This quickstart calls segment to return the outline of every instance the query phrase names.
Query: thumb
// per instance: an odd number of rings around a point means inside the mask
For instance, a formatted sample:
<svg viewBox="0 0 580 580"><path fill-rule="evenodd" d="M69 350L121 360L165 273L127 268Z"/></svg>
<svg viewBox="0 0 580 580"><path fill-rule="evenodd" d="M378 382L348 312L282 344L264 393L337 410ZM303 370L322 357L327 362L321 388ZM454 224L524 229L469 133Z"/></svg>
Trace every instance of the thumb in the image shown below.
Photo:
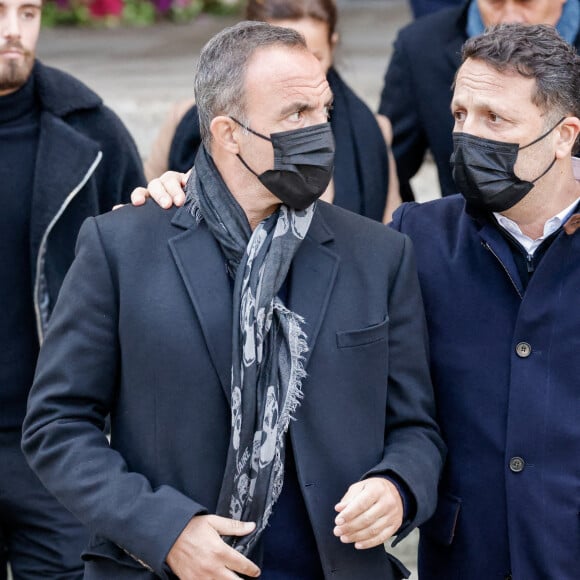
<svg viewBox="0 0 580 580"><path fill-rule="evenodd" d="M254 522L244 522L219 516L212 515L209 521L210 525L222 536L244 536L250 533L255 529L256 525Z"/></svg>
<svg viewBox="0 0 580 580"><path fill-rule="evenodd" d="M335 506L335 510L339 512L343 510L361 491L363 491L366 485L364 481L360 481L352 485L351 485L345 494L341 499Z"/></svg>
<svg viewBox="0 0 580 580"><path fill-rule="evenodd" d="M185 186L188 180L191 173L191 168L187 173L181 174L181 185L184 186Z"/></svg>

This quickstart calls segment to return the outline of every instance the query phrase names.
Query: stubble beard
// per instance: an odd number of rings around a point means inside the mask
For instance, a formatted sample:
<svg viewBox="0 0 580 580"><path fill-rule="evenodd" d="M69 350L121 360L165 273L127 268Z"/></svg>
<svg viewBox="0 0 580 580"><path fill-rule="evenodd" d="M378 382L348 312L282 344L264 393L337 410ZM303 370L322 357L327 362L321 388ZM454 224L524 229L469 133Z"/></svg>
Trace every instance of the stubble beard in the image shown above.
<svg viewBox="0 0 580 580"><path fill-rule="evenodd" d="M24 51L22 58L18 59L9 59L2 63L2 58L0 55L0 93L12 92L23 86L27 81L31 73L34 63L34 53L30 51ZM22 46L11 46L15 48L22 50ZM0 50L7 50L8 47L3 47Z"/></svg>

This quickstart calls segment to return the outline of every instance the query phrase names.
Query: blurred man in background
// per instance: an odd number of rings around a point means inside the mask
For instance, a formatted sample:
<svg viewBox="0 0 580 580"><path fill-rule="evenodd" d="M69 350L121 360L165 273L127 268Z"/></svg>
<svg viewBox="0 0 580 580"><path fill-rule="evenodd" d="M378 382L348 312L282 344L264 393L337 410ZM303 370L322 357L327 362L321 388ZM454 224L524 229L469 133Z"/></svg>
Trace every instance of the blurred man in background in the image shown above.
<svg viewBox="0 0 580 580"><path fill-rule="evenodd" d="M111 209L114 204L127 199L130 190L144 181L140 160L135 144L118 118L104 106L100 98L77 80L62 72L45 66L34 58L40 29L42 6L41 0L0 0L0 184L2 199L0 218L0 463L0 578L5 578L8 561L15 579L76 579L82 577L81 549L86 540L84 529L44 488L29 468L20 450L21 428L40 344L63 278L73 258L77 233L84 218Z"/></svg>

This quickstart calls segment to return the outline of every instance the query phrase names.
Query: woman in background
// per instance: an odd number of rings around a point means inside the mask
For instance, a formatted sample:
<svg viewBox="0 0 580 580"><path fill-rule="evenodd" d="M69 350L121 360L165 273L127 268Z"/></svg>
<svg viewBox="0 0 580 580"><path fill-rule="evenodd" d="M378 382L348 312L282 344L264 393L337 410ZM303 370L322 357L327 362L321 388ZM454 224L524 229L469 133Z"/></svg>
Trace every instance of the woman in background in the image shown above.
<svg viewBox="0 0 580 580"><path fill-rule="evenodd" d="M321 199L375 220L389 222L393 212L401 202L393 157L390 150L391 126L387 118L380 115L375 116L362 100L349 88L333 67L333 56L338 41L337 24L337 8L334 0L249 0L246 9L245 18L291 28L303 34L309 49L318 59L326 72L328 81L334 96L333 109L330 120L336 143L334 178ZM146 177L150 180L168 170L186 172L192 167L201 141L197 111L193 100L176 103L159 133L145 167Z"/></svg>

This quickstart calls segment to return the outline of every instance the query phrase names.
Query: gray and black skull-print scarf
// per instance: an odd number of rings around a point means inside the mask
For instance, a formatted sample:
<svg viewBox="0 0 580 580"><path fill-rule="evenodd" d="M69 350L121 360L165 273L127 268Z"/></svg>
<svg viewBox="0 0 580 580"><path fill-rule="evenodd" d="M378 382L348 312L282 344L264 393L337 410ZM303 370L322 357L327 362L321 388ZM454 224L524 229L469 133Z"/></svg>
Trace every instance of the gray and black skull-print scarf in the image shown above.
<svg viewBox="0 0 580 580"><path fill-rule="evenodd" d="M225 256L229 273L234 278L233 307L231 409L232 430L226 466L217 509L217 514L239 520L256 522L256 529L249 536L224 538L243 554L248 554L266 526L282 487L284 475L285 435L302 396L301 383L306 374L303 367L303 356L307 351L306 336L302 328L303 319L288 309L277 295L285 280L294 256L310 226L317 203L302 211L296 211L283 205L251 231L246 215L227 188L206 150L201 147L187 186L187 197L198 220L203 220L220 245Z"/></svg>

